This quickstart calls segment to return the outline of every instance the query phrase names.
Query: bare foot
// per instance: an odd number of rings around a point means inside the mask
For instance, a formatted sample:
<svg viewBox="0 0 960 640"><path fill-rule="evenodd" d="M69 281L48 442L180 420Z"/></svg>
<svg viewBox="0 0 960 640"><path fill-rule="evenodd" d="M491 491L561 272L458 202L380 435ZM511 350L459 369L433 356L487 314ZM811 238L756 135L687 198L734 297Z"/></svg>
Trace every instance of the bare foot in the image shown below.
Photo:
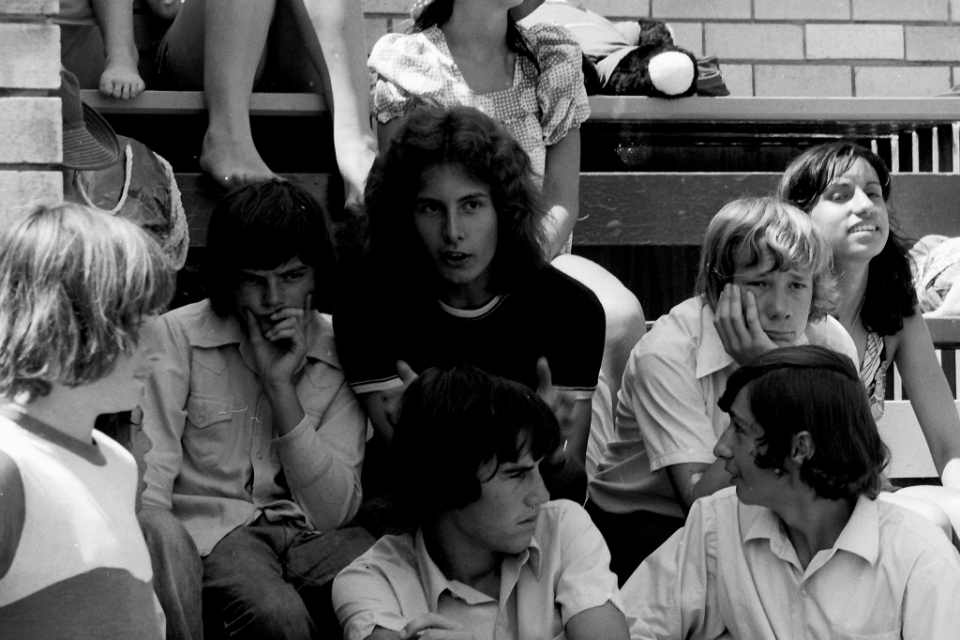
<svg viewBox="0 0 960 640"><path fill-rule="evenodd" d="M217 134L208 129L204 137L201 156L199 162L201 169L225 187L233 187L273 178L277 176L264 164L251 139L237 140Z"/></svg>
<svg viewBox="0 0 960 640"><path fill-rule="evenodd" d="M145 84L138 72L136 60L124 57L108 58L99 82L99 91L106 96L124 100L136 97L144 90Z"/></svg>

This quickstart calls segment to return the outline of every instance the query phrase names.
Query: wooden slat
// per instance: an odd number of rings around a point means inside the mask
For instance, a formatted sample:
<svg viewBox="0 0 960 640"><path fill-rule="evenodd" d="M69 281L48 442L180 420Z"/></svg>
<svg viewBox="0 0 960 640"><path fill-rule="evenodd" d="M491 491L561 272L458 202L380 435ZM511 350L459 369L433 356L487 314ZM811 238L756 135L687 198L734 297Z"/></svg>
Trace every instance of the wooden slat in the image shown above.
<svg viewBox="0 0 960 640"><path fill-rule="evenodd" d="M760 196L775 193L780 173L582 173L580 184L580 216L573 236L577 245L699 245L709 220L725 204L738 197L746 195ZM956 213L956 203L960 202L960 176L945 174L898 174L893 177L891 210L896 212L902 232L913 239L932 233L954 236L960 235L960 217Z"/></svg>
<svg viewBox="0 0 960 640"><path fill-rule="evenodd" d="M937 349L956 349L960 348L960 317L925 317L927 326L930 332L932 340Z"/></svg>
<svg viewBox="0 0 960 640"><path fill-rule="evenodd" d="M708 98L698 97L670 100L652 98L595 96L590 98L591 120L603 122L678 122L720 123L755 122L761 123L782 122L807 123L829 122L870 123L901 123L911 128L916 125L960 121L960 99L948 98ZM83 94L84 101L105 113L184 114L205 112L202 91L147 91L133 100L119 101L102 97L96 90L85 90ZM322 96L306 93L254 93L251 100L251 112L255 115L304 115L326 111Z"/></svg>
<svg viewBox="0 0 960 640"><path fill-rule="evenodd" d="M604 97L590 97L591 120L613 121L740 122L872 122L887 123L898 122L908 124L960 121L960 98L832 98L788 97L772 98L750 97L729 97L719 98L693 97L673 100L639 97Z"/></svg>
<svg viewBox="0 0 960 640"><path fill-rule="evenodd" d="M84 102L105 114L174 115L194 115L206 113L203 91L146 91L136 98L126 101L103 97L97 90L83 90L82 97ZM310 93L255 93L251 95L250 112L251 116L299 116L324 115L329 111L321 95Z"/></svg>

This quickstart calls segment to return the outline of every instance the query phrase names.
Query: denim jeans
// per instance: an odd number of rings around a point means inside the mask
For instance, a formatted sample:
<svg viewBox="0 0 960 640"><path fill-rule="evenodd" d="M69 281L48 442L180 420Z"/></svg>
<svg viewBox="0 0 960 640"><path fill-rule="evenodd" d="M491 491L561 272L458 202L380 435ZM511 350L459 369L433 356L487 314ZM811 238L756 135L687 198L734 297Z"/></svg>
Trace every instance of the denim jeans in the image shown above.
<svg viewBox="0 0 960 640"><path fill-rule="evenodd" d="M138 520L150 554L154 578L154 589L166 617L166 640L202 640L201 590L203 569L199 553L192 539L177 517L169 511L161 509L145 508L138 513Z"/></svg>
<svg viewBox="0 0 960 640"><path fill-rule="evenodd" d="M252 524L235 529L222 539L203 561L203 605L207 636L220 635L231 638L264 638L309 639L342 637L342 632L332 609L330 596L333 579L339 571L372 546L374 539L360 527L352 526L325 533L313 532L283 523L271 523L262 516Z"/></svg>

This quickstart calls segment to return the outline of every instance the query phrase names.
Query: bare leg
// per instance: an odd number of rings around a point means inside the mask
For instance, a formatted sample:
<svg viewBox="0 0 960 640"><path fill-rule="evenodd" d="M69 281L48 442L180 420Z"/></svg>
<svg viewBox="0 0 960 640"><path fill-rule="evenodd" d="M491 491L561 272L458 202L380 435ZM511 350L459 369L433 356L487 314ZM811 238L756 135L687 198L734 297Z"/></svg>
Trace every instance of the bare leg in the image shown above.
<svg viewBox="0 0 960 640"><path fill-rule="evenodd" d="M99 82L99 89L102 94L120 99L127 99L135 97L141 93L145 86L137 68L139 58L134 41L132 5L131 0L92 0L92 5L103 35L105 56L105 67Z"/></svg>
<svg viewBox="0 0 960 640"><path fill-rule="evenodd" d="M275 7L275 0L188 0L181 8L166 38L167 53L165 62L171 75L184 87L203 87L209 115L209 124L204 138L200 162L201 168L219 182L230 186L268 178L274 175L262 160L253 143L249 118L249 103L253 85L263 67L265 47Z"/></svg>
<svg viewBox="0 0 960 640"><path fill-rule="evenodd" d="M377 151L377 142L370 125L369 106L369 76L366 66L366 47L361 3L356 0L283 0L289 1L309 57L325 84L324 91L333 114L334 140L338 165L344 181L348 207L358 206L362 201L364 183Z"/></svg>

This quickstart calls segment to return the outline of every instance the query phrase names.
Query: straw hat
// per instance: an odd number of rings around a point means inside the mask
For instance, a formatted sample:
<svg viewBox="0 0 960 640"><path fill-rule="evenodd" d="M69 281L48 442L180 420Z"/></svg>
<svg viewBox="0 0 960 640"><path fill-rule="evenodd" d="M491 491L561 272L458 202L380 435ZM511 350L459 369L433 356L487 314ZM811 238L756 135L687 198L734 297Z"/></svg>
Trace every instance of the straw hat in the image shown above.
<svg viewBox="0 0 960 640"><path fill-rule="evenodd" d="M75 75L62 69L61 73L61 85L56 95L62 99L62 133L63 159L60 166L70 169L81 170L97 170L112 166L119 158L120 152L118 139L110 124L95 110L82 102L79 83Z"/></svg>

